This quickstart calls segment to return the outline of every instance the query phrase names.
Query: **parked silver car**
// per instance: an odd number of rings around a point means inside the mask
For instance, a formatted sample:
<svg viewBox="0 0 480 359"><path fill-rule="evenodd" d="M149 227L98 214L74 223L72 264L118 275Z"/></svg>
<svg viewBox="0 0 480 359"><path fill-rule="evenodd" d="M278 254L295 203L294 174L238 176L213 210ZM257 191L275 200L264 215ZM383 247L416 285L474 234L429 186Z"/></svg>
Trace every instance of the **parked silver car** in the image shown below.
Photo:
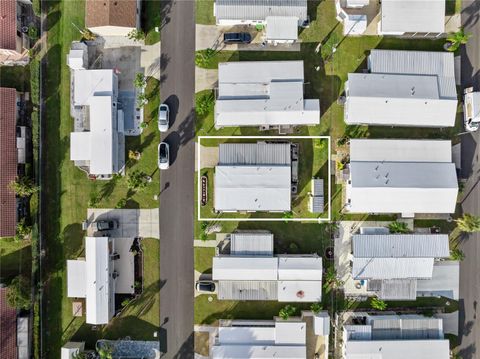
<svg viewBox="0 0 480 359"><path fill-rule="evenodd" d="M169 167L170 162L169 153L169 145L165 142L161 142L158 147L158 165L159 169L164 170L168 169Z"/></svg>
<svg viewBox="0 0 480 359"><path fill-rule="evenodd" d="M158 121L158 128L160 132L165 132L168 130L169 126L169 108L167 104L161 104L159 108Z"/></svg>

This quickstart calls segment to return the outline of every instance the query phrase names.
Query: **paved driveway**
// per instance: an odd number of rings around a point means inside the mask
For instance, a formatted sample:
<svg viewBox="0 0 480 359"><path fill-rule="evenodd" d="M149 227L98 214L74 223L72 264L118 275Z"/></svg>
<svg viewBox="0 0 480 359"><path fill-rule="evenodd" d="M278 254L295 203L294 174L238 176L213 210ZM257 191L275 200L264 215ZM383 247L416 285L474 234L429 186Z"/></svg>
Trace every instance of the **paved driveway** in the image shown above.
<svg viewBox="0 0 480 359"><path fill-rule="evenodd" d="M87 209L87 216L89 224L87 231L87 235L93 235L93 231L91 223L97 220L111 220L113 219L119 221L119 228L110 232L112 237L127 238L141 237L146 238L159 238L159 209Z"/></svg>

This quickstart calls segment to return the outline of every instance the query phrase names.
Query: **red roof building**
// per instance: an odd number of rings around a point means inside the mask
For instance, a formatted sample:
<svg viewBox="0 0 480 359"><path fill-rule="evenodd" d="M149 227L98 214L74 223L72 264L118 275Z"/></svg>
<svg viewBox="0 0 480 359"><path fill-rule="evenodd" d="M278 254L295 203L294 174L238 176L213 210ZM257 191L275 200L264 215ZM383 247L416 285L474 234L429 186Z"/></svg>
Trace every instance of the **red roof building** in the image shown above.
<svg viewBox="0 0 480 359"><path fill-rule="evenodd" d="M10 188L10 183L15 180L17 173L17 159L16 136L16 90L12 88L0 88L0 176L0 237L15 237L17 218L16 198L15 194Z"/></svg>
<svg viewBox="0 0 480 359"><path fill-rule="evenodd" d="M17 333L16 310L9 306L6 296L7 292L7 288L0 288L0 357L3 359L17 359L18 356L17 351Z"/></svg>
<svg viewBox="0 0 480 359"><path fill-rule="evenodd" d="M16 51L17 50L16 37L17 39L16 28L16 18L17 0L0 0L0 49Z"/></svg>

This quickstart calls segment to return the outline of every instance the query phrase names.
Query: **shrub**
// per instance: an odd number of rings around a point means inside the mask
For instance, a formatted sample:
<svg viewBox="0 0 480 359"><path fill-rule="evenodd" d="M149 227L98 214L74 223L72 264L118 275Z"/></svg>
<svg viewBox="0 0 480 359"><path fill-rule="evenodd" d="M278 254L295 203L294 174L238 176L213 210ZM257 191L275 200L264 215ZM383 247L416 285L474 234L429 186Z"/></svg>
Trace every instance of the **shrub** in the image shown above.
<svg viewBox="0 0 480 359"><path fill-rule="evenodd" d="M16 177L16 180L10 183L10 189L13 191L20 197L26 198L31 196L39 191L39 187L35 185L34 181L31 178L24 176L20 177Z"/></svg>
<svg viewBox="0 0 480 359"><path fill-rule="evenodd" d="M146 81L146 77L141 73L137 73L136 75L133 83L135 87L141 89L145 88L147 83Z"/></svg>
<svg viewBox="0 0 480 359"><path fill-rule="evenodd" d="M463 251L457 248L453 249L452 249L450 253L450 258L455 261L462 261L465 259L465 255Z"/></svg>
<svg viewBox="0 0 480 359"><path fill-rule="evenodd" d="M115 207L116 209L120 209L125 208L127 203L127 199L125 198L121 198L123 199L120 199L117 203Z"/></svg>
<svg viewBox="0 0 480 359"><path fill-rule="evenodd" d="M196 99L196 105L195 109L197 114L201 116L205 116L213 109L214 103L214 97L213 92L210 91L208 94L205 94Z"/></svg>
<svg viewBox="0 0 480 359"><path fill-rule="evenodd" d="M209 47L208 49L197 51L195 55L195 62L196 66L204 68L209 68L212 63L212 61L216 54L216 51L210 48Z"/></svg>
<svg viewBox="0 0 480 359"><path fill-rule="evenodd" d="M310 309L313 313L318 314L323 308L322 304L318 302L317 303L313 303L310 305Z"/></svg>
<svg viewBox="0 0 480 359"><path fill-rule="evenodd" d="M387 309L387 305L386 302L377 298L372 298L371 303L371 307L376 310L383 311Z"/></svg>
<svg viewBox="0 0 480 359"><path fill-rule="evenodd" d="M283 320L287 320L296 313L296 308L291 305L288 304L279 311L279 315Z"/></svg>
<svg viewBox="0 0 480 359"><path fill-rule="evenodd" d="M32 227L26 223L26 222L25 218L23 218L19 221L18 222L16 228L16 233L19 237L19 239L23 239L30 235L32 231Z"/></svg>
<svg viewBox="0 0 480 359"><path fill-rule="evenodd" d="M145 34L142 30L134 29L127 34L127 38L131 39L135 41L140 41L145 39Z"/></svg>
<svg viewBox="0 0 480 359"><path fill-rule="evenodd" d="M19 309L29 309L31 306L31 297L30 284L26 277L20 275L14 278L8 287L7 294L7 300L10 306Z"/></svg>

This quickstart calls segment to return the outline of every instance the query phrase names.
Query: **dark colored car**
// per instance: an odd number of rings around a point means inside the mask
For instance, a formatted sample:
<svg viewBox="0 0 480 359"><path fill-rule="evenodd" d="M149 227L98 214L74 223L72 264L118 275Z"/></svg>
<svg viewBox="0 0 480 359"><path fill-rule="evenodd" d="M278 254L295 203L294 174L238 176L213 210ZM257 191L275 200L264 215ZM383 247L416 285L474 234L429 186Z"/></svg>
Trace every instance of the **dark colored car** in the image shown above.
<svg viewBox="0 0 480 359"><path fill-rule="evenodd" d="M95 231L106 231L116 229L119 227L118 222L119 221L113 220L108 220L110 221L102 220L103 221L98 221L93 223L92 225Z"/></svg>
<svg viewBox="0 0 480 359"><path fill-rule="evenodd" d="M216 287L214 282L212 281L197 281L195 287L195 289L199 292L204 292L211 293L215 292Z"/></svg>
<svg viewBox="0 0 480 359"><path fill-rule="evenodd" d="M245 32L235 33L231 32L233 33L224 33L224 43L228 44L235 43L242 43L247 44L251 42L252 38L250 34Z"/></svg>

